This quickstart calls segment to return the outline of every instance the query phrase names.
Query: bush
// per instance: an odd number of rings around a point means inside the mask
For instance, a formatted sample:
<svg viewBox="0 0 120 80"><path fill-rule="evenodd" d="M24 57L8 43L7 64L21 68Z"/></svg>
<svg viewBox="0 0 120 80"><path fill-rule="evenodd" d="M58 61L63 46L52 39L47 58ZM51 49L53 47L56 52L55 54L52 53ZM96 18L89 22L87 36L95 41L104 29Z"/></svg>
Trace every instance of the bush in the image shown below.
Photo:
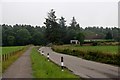
<svg viewBox="0 0 120 80"><path fill-rule="evenodd" d="M97 46L98 44L98 42L93 42L92 44L93 46Z"/></svg>

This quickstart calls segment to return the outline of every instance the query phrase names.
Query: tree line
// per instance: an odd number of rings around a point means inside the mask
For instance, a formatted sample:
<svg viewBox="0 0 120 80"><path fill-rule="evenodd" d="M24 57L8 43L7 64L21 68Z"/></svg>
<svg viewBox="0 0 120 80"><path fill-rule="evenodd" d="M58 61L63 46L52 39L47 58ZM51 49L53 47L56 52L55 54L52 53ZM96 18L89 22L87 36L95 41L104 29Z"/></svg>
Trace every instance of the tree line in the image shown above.
<svg viewBox="0 0 120 80"><path fill-rule="evenodd" d="M46 21L44 22L45 26L39 26L23 25L19 24L11 25L4 24L0 25L2 28L2 45L5 46L15 46L32 44L37 45L46 45L50 43L57 44L69 44L71 39L75 39L80 41L81 45L83 44L85 39L113 39L117 41L119 40L119 38L118 34L120 30L120 29L116 27L111 28L105 27L107 28L92 26L94 27L86 27L85 29L81 27L80 26L78 22L76 20L74 16L72 19L70 25L66 25L66 21L64 17L58 18L57 17L55 14L55 12L52 8L49 13L48 11L48 15L47 18L45 18Z"/></svg>

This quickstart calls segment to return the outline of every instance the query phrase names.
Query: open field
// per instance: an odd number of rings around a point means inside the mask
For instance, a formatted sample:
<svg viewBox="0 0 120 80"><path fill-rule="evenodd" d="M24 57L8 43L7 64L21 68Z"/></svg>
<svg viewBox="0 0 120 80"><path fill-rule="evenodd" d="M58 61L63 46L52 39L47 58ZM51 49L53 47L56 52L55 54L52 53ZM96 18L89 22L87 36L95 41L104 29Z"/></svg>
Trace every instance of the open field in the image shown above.
<svg viewBox="0 0 120 80"><path fill-rule="evenodd" d="M118 54L118 46L86 46L72 45L64 45L60 46L54 46L57 48L64 49L68 49L66 48L71 49L84 51L96 51L101 52L114 54Z"/></svg>
<svg viewBox="0 0 120 80"><path fill-rule="evenodd" d="M6 54L14 52L20 50L26 46L13 46L11 47L2 47L2 54Z"/></svg>
<svg viewBox="0 0 120 80"><path fill-rule="evenodd" d="M61 68L55 64L51 62L48 62L46 58L44 56L40 56L42 55L36 50L38 49L33 48L31 54L32 66L33 72L33 76L36 78L79 78L77 76L73 74L69 71L65 69L64 71L61 71Z"/></svg>
<svg viewBox="0 0 120 80"><path fill-rule="evenodd" d="M117 65L120 66L119 58L120 54L118 52L118 46L86 46L72 45L54 45L52 48L54 51L65 54L71 55L85 59L95 61L104 63Z"/></svg>

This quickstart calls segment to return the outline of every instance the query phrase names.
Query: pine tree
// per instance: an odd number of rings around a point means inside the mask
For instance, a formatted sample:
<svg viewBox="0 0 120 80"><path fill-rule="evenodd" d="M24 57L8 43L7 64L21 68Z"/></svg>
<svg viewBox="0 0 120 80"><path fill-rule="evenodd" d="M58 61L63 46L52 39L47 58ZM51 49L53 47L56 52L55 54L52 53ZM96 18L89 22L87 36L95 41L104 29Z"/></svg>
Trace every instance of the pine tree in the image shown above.
<svg viewBox="0 0 120 80"><path fill-rule="evenodd" d="M66 41L66 37L67 32L66 28L67 30L66 21L64 17L62 17L59 19L60 31L61 39L61 43L65 43Z"/></svg>
<svg viewBox="0 0 120 80"><path fill-rule="evenodd" d="M46 17L46 22L44 24L46 25L46 29L45 33L46 39L49 41L47 42L54 43L58 43L60 40L60 27L58 23L57 22L56 15L55 17L55 12L52 8L51 10L48 14L47 19Z"/></svg>

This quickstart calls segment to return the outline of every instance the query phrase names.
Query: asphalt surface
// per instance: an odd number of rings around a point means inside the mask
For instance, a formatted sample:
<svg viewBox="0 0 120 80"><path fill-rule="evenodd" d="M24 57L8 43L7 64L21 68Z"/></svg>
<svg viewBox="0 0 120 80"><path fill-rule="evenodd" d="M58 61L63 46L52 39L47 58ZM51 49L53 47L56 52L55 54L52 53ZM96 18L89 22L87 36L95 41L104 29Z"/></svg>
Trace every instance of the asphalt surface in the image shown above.
<svg viewBox="0 0 120 80"><path fill-rule="evenodd" d="M44 56L47 56L47 53L49 53L50 59L52 61L59 65L61 65L61 64L60 60L63 55L64 64L65 66L66 67L70 70L75 74L81 77L82 78L118 78L118 69L119 67L114 66L106 64L96 62L82 59L77 57L63 54L57 53L53 51L52 50L50 47L42 47L39 49L39 53L40 52L44 51ZM41 56L41 53L40 54Z"/></svg>
<svg viewBox="0 0 120 80"><path fill-rule="evenodd" d="M31 63L30 56L30 52L32 48L31 46L26 52L22 54L22 56L18 59L6 70L2 76L2 78L28 78L32 78L32 72ZM11 79L11 80L12 80L13 79Z"/></svg>

